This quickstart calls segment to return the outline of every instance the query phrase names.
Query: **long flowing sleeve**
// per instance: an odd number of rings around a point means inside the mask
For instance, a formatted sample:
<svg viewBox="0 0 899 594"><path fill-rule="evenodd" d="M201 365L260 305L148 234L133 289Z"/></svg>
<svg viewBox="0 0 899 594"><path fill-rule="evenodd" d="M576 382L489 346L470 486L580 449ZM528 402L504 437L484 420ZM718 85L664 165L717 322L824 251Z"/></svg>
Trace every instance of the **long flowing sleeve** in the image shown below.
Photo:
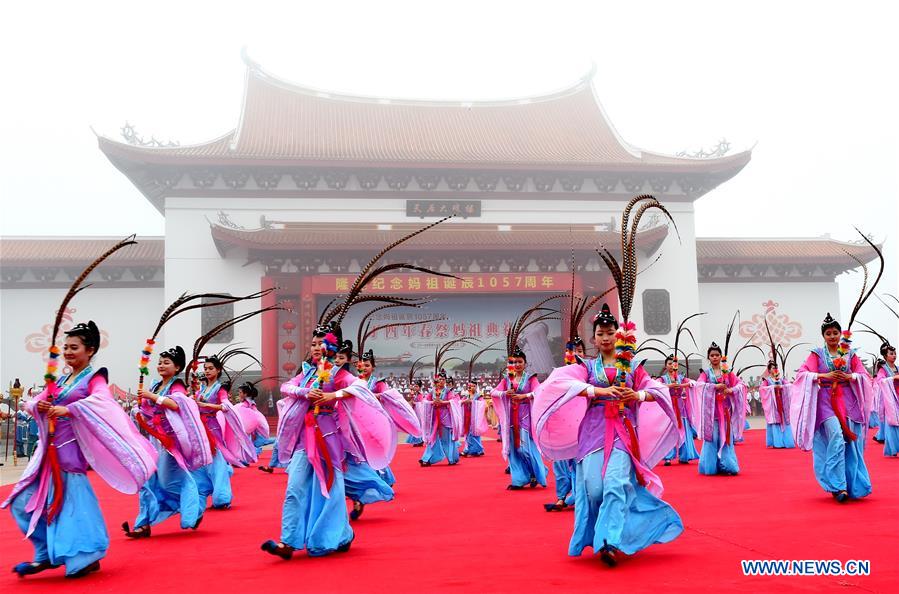
<svg viewBox="0 0 899 594"><path fill-rule="evenodd" d="M176 380L169 390L169 396L178 406L178 410L164 409L166 419L173 429L173 436L177 444L177 452L171 452L180 465L188 470L195 470L212 463L213 458L208 436L202 421L196 401L188 396L186 387L180 380Z"/></svg>
<svg viewBox="0 0 899 594"><path fill-rule="evenodd" d="M797 447L805 452L812 449L817 413L817 401L820 388L818 384L818 373L819 365L818 356L812 351L798 370L792 385L790 408L790 422L792 426Z"/></svg>
<svg viewBox="0 0 899 594"><path fill-rule="evenodd" d="M218 400L223 409L215 415L216 421L220 424L225 445L222 453L228 463L237 466L246 466L256 462L258 458L252 439L244 424L243 419L237 408L231 404L226 390L223 388L218 391Z"/></svg>
<svg viewBox="0 0 899 594"><path fill-rule="evenodd" d="M89 396L71 403L67 408L73 421L73 429L81 451L92 468L111 486L122 493L135 494L155 471L158 453L138 431L127 415L115 400L110 392L105 374L96 372L89 382Z"/></svg>
<svg viewBox="0 0 899 594"><path fill-rule="evenodd" d="M361 455L373 469L378 470L385 468L393 458L397 444L397 435L390 417L384 408L363 380L359 380L343 370L336 379L334 388L343 390L350 397L340 400L340 429L348 441L356 445Z"/></svg>

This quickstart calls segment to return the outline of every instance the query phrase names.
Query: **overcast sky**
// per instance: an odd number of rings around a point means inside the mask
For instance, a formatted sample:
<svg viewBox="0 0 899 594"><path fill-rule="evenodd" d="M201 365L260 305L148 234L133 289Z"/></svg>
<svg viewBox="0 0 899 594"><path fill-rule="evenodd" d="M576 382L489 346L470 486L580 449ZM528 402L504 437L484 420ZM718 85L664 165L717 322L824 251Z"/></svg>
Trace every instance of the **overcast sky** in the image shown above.
<svg viewBox="0 0 899 594"><path fill-rule="evenodd" d="M266 70L294 82L329 90L370 95L434 99L495 99L540 94L569 85L596 64L595 88L615 128L633 146L664 152L710 147L725 136L737 151L755 145L752 162L734 179L696 202L699 236L814 236L828 233L839 239L853 239L853 223L887 244L891 260L884 289L895 293L899 146L899 91L894 2L761 2L469 2L233 2L20 2L4 6L0 34L4 77L0 149L1 235L162 235L165 221L97 149L94 132L115 137L127 119L142 133L187 144L218 137L236 126L243 86L242 45ZM859 275L841 281L848 300ZM889 317L868 316L885 324Z"/></svg>

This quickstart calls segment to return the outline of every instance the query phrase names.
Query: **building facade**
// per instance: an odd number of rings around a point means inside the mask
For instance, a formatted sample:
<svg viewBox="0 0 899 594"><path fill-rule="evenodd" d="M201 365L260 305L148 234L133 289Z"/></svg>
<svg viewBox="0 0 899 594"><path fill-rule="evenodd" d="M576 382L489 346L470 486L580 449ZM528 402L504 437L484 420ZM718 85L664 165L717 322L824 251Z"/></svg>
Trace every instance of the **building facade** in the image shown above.
<svg viewBox="0 0 899 594"><path fill-rule="evenodd" d="M100 136L99 149L165 217L165 236L141 242L156 258L122 266L121 277L106 281L121 299L91 289L78 298L86 309L101 301L136 305L124 319L109 306L96 309L128 327L129 354L112 354L126 387L144 338L163 306L184 292L218 291L241 295L276 286L266 304L282 301L289 309L241 324L225 340L258 349L267 374L291 375L305 354L306 340L321 308L344 290L356 271L380 248L416 228L450 214L455 217L396 249L387 258L453 274L456 278L436 278L416 273L387 275L375 290L393 294L429 296L436 300L421 311L381 316L381 323L447 318L384 332L370 340L386 370L399 372L443 340L465 335L486 344L501 339L505 325L530 303L574 287L590 295L612 286L596 251L601 246L617 251L622 206L635 194L653 194L670 210L675 226L652 214L643 219L637 241L643 267L633 314L641 334L669 342L680 318L697 311L710 312L694 325L700 352L708 340L720 340L735 310L741 310L740 344L751 338L765 317L783 343L813 340L823 311L839 312L836 276L875 256L866 246L823 239L696 238L694 219L695 201L739 173L751 161L750 151L708 158L668 156L630 146L615 132L594 92L590 75L556 94L505 101L473 102L414 101L341 95L287 83L246 58L246 81L241 113L236 128L209 142L190 146L147 146ZM11 311L17 324L3 331L3 382L11 367L39 370L39 354L22 356L22 333L52 312L25 310L32 300L65 284L52 240L5 239L2 279L4 320ZM190 344L220 312L191 312L173 320L166 328L164 342ZM543 342L561 343L558 323L542 327ZM537 368L548 367L558 352L541 353ZM50 254L45 260L28 259L31 249ZM254 306L239 302L235 315ZM15 247L18 259L5 257Z"/></svg>

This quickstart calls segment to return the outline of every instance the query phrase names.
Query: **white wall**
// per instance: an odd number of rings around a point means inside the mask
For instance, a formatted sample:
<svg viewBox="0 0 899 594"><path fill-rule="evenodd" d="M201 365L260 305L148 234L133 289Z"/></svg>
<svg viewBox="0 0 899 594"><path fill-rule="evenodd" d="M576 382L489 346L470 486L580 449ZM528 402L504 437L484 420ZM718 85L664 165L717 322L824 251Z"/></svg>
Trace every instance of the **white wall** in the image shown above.
<svg viewBox="0 0 899 594"><path fill-rule="evenodd" d="M184 293L219 292L242 295L258 292L264 271L261 263L245 266L246 254L243 250L230 249L227 258L221 258L211 237L208 220L218 220L218 201L168 199L166 203L165 269L166 273L164 307ZM178 344L184 348L189 358L195 341L201 334L201 314L199 309L174 317L165 327L161 337L159 350ZM252 318L234 327L234 341L261 358L261 324L259 318ZM260 308L259 300L235 303L234 312L235 316ZM213 343L210 350L219 350L224 344ZM243 205L254 204L254 200L245 200ZM258 226L258 213L255 217Z"/></svg>
<svg viewBox="0 0 899 594"><path fill-rule="evenodd" d="M306 222L335 222L351 218L354 223L391 223L414 222L420 220L405 216L405 199L351 199L326 201L332 208L324 208L322 199L257 197L252 199L220 198L169 198L166 202L166 300L172 300L185 290L226 290L234 293L258 291L263 269L258 263L244 268L245 254L240 250L230 250L226 261L220 257L210 237L208 221L217 221L219 211L226 212L234 223L250 229L258 228L260 219ZM696 253L693 203L673 202L667 205L676 221L680 237L671 229L661 248L661 260L639 277L632 317L640 326L642 322L642 291L648 288L668 288L671 298L672 330L682 312L697 311L699 300L696 278ZM602 224L614 218L619 225L622 202L558 200L510 200L490 199L488 194L482 201L482 216L465 222L485 224ZM192 341L201 316L197 313L174 321L167 328L167 340ZM248 321L237 330L237 335L249 345L259 344L259 324ZM641 257L640 266L647 267L657 254ZM655 337L667 340L673 337L671 333ZM534 246L534 256L540 255L540 246ZM645 225L655 211L650 211L644 221ZM606 270L600 261L600 270Z"/></svg>
<svg viewBox="0 0 899 594"><path fill-rule="evenodd" d="M125 387L136 387L140 352L163 307L163 290L159 288L122 289L102 288L88 288L76 296L69 306L75 310L73 317L75 323L92 319L107 334L108 344L100 350L94 361L94 367L107 366L110 372L110 381ZM54 315L67 289L5 289L0 292L0 386L5 391L14 377L19 377L23 384L43 383L45 347L36 352L29 352L26 346L29 335L37 334L32 343L37 343L45 325L52 326Z"/></svg>
<svg viewBox="0 0 899 594"><path fill-rule="evenodd" d="M753 283L699 283L700 304L701 310L707 312L694 327L701 326L703 338L699 345L703 357L709 344L714 341L723 347L726 329L735 313L739 308L743 322L751 322L755 314L760 322L765 309L762 304L771 300L778 303L776 315L786 315L790 321L798 322L801 326L801 337L792 339L791 344L807 342L812 344L794 349L787 366L790 371L799 366L811 347L818 346L821 341L820 324L828 310L835 318L840 319L838 287L835 282L814 282L770 283L757 282ZM756 350L748 350L743 352L737 362L738 368L750 364L766 362ZM731 343L732 354L746 342L747 338L740 335L739 330L735 330ZM754 369L748 374L757 376L762 369ZM761 334L766 333L762 322Z"/></svg>

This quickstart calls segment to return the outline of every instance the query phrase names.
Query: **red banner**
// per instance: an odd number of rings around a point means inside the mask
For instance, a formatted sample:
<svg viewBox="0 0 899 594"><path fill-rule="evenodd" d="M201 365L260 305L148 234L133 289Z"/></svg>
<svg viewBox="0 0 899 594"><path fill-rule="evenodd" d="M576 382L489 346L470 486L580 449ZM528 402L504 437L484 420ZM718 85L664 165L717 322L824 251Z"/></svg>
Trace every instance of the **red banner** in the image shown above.
<svg viewBox="0 0 899 594"><path fill-rule="evenodd" d="M366 292L409 293L421 293L425 294L448 293L540 292L544 293L561 292L569 289L571 280L567 273L526 273L460 273L453 278L422 274L405 274L383 275L374 279L367 288ZM318 275L311 278L310 294L339 294L347 292L356 275Z"/></svg>

